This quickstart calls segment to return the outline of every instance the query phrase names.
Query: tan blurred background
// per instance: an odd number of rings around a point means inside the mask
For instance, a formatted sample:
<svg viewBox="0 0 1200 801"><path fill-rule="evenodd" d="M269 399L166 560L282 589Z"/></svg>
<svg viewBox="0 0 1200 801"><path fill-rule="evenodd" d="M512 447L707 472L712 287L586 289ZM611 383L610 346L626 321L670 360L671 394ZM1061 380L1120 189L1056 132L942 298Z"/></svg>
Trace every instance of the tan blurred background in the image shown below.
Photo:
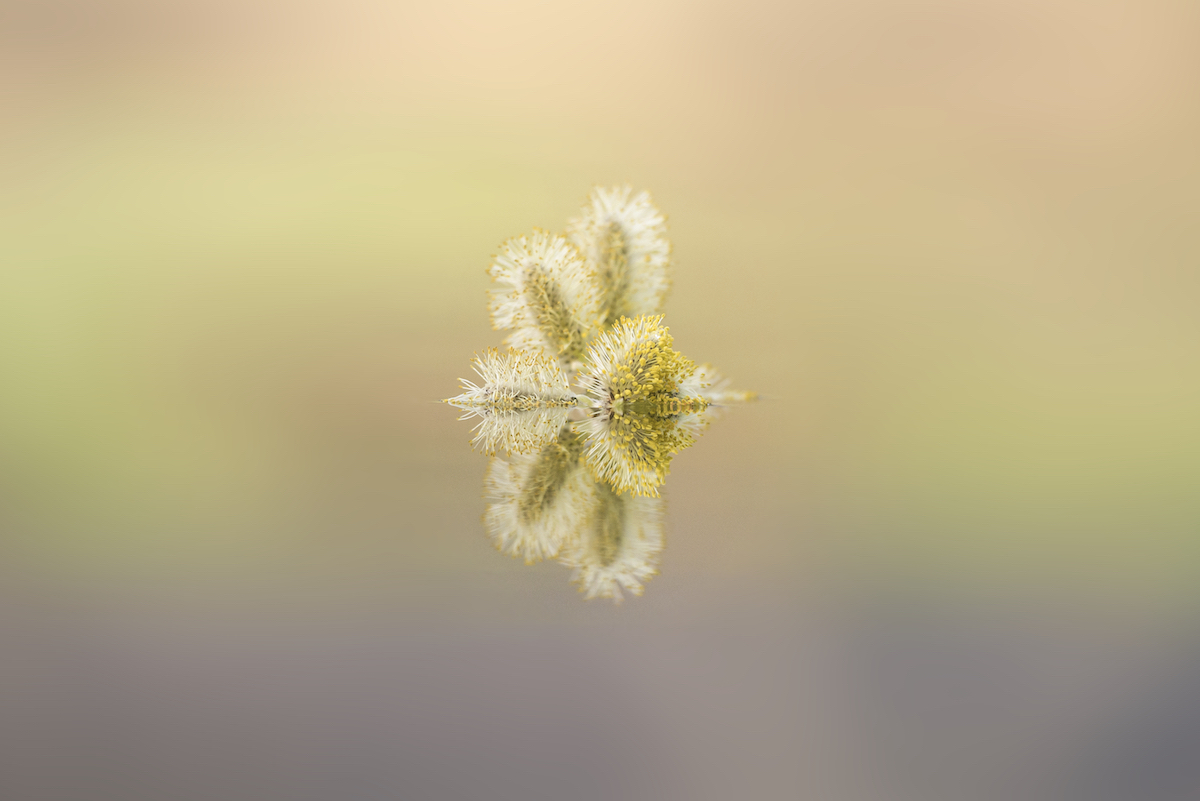
<svg viewBox="0 0 1200 801"><path fill-rule="evenodd" d="M1154 666L1186 675L1200 569L1200 6L1180 0L862 0L783 3L186 2L0 2L0 576L7 588L8 696L15 705L13 787L59 775L65 793L109 716L137 720L79 775L80 797L191 797L419 798L518 797L577 798L1036 798L1100 798L1074 735L1089 728L1099 698L1140 715ZM527 567L494 553L479 525L484 458L468 449L469 427L436 400L453 394L473 352L501 341L487 326L485 268L501 240L536 226L560 231L594 184L646 187L668 216L677 266L666 318L681 350L771 399L727 417L674 463L664 573L624 607L581 602L559 566ZM963 665L918 646L907 676L950 675L995 686L971 666L1026 659L1041 665L1014 692L1032 714L998 733L994 709L951 703L952 721L921 736L930 709L890 705L914 693L855 666L892 663L875 652L898 604L931 641L989 655ZM631 707L600 728L559 738L558 700L541 707L487 700L404 708L373 729L330 688L363 682L362 715L381 697L456 697L486 677L538 690L533 663L557 666L549 698L579 699L583 677L605 677L588 709ZM221 698L249 744L334 716L348 727L235 768L189 771L198 746L179 732L211 732L189 715ZM538 751L575 738L640 779L629 787L562 756L545 786L517 771L524 745L493 765L480 718ZM1044 762L1085 768L1013 794L1003 777L1043 775L1019 760L1033 730L1071 751ZM292 776L317 753L371 788L330 794ZM1030 687L1061 700L1058 680L1098 663L1123 666L1053 713ZM420 771L462 752L479 758L462 786L441 784ZM928 754L845 734L890 726L928 744ZM295 676L295 697L266 680L305 662L290 648L331 662ZM1200 705L1166 741L1200 754ZM153 791L105 765L159 763ZM378 757L356 771L334 758L360 737ZM206 674L218 676L197 695L143 691ZM417 736L441 725L479 733L480 740ZM840 653L837 669L808 664L810 653ZM1046 667L1046 642L1077 644ZM617 738L632 716L654 734ZM948 759L938 736L978 759ZM1169 798L1136 783L1127 798ZM419 652L425 680L402 677ZM921 772L950 760L966 773ZM240 713L246 697L274 711Z"/></svg>

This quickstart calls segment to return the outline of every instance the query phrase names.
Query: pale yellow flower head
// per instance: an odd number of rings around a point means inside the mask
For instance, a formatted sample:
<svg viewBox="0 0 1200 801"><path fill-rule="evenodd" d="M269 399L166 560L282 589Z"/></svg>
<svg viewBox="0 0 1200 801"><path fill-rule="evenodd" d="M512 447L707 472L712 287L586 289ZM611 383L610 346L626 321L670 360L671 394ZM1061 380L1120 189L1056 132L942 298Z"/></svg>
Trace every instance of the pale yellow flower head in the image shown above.
<svg viewBox="0 0 1200 801"><path fill-rule="evenodd" d="M586 458L598 479L608 482L619 493L628 491L640 496L656 496L668 472L672 457L695 442L695 434L679 421L704 411L709 403L703 397L682 395L682 385L695 372L695 365L672 348L672 340L660 317L623 318L599 337L589 351L585 365L577 380L595 402L592 416L581 426L587 436Z"/></svg>

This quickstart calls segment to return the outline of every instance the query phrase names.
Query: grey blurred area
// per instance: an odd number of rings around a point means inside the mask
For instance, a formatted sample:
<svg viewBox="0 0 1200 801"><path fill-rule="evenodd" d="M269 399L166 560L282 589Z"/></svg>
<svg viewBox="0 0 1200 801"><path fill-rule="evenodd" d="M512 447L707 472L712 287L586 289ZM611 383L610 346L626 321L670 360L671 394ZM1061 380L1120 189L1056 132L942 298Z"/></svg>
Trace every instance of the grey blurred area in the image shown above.
<svg viewBox="0 0 1200 801"><path fill-rule="evenodd" d="M1200 638L1193 627L1161 622L1113 629L1112 615L1135 613L1048 603L1016 608L900 594L847 604L803 603L748 588L707 587L702 595L650 596L632 617L604 611L549 625L532 595L506 599L499 584L465 608L442 587L417 587L367 605L344 597L274 594L270 605L246 596L199 602L169 592L156 599L91 599L86 607L5 595L0 780L5 799L327 799L331 798L662 799L803 798L862 800L1187 801L1200 789ZM463 622L432 627L411 620L414 605Z"/></svg>

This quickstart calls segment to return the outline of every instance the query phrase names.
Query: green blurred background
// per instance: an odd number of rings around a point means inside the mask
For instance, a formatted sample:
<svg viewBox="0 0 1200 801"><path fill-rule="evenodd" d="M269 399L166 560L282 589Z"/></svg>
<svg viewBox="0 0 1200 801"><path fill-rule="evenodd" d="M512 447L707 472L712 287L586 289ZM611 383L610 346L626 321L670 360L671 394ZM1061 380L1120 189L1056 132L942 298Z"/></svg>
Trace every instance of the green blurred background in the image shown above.
<svg viewBox="0 0 1200 801"><path fill-rule="evenodd" d="M549 649L591 632L618 648L682 624L702 643L727 642L707 622L789 628L793 606L845 609L887 594L989 599L1019 623L1037 619L1030 598L1089 609L1088 620L1135 608L1148 618L1116 624L1114 638L1141 636L1147 621L1190 621L1200 572L1200 147L1200 6L1176 0L871 0L783 2L444 3L4 0L0 7L0 569L16 619L36 622L46 607L106 609L107 621L171 620L134 643L96 645L117 664L145 664L146 649L257 621L268 640L285 624L312 638L369 617L391 632L450 631L475 644L519 631ZM668 217L677 268L666 317L679 349L769 399L725 417L674 463L663 574L623 607L581 601L557 565L526 566L493 552L479 522L485 458L469 450L469 426L437 400L453 395L473 353L502 340L487 324L485 268L502 239L539 227L560 231L594 184L645 187ZM791 668L764 677L753 660L721 674L720 687L757 685L791 698ZM679 709L712 694L679 646L657 663L682 673ZM769 787L790 787L782 758L734 763ZM238 643L218 636L210 648L237 663ZM705 797L706 778L678 797ZM770 712L746 712L746 731Z"/></svg>
<svg viewBox="0 0 1200 801"><path fill-rule="evenodd" d="M669 217L678 270L667 318L682 350L774 400L729 417L677 465L668 571L699 570L792 581L819 562L823 572L917 570L977 577L997 570L1194 583L1200 520L1200 316L1198 11L1186 2L871 2L792 4L631 4L17 3L4 4L0 241L0 468L5 550L32 570L53 572L264 570L430 571L451 577L498 568L475 525L483 461L465 448L466 427L432 402L453 393L472 353L500 340L486 325L484 268L501 240L537 226L559 231L593 184L646 187Z"/></svg>

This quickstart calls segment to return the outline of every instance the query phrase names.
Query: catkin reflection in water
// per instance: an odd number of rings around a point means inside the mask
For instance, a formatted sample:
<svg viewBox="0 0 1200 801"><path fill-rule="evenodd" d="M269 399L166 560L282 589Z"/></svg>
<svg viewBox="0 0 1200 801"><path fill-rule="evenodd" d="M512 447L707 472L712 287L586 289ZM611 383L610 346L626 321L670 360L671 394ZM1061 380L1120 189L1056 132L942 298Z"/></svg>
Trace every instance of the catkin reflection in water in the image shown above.
<svg viewBox="0 0 1200 801"><path fill-rule="evenodd" d="M698 366L675 350L660 311L670 286L670 248L663 218L646 193L624 188L594 190L580 217L569 222L567 238L541 231L506 241L488 272L496 282L489 305L494 328L509 331L507 353L490 350L473 362L482 384L462 379L463 393L446 401L466 412L462 419L477 418L472 445L493 455L484 484L489 505L483 522L497 549L531 563L554 557L573 570L573 579L587 598L604 597L620 601L626 592L639 596L647 579L656 574L663 543L663 503L659 495L674 456L694 443L721 407L753 399L755 394L735 391L709 365Z"/></svg>

